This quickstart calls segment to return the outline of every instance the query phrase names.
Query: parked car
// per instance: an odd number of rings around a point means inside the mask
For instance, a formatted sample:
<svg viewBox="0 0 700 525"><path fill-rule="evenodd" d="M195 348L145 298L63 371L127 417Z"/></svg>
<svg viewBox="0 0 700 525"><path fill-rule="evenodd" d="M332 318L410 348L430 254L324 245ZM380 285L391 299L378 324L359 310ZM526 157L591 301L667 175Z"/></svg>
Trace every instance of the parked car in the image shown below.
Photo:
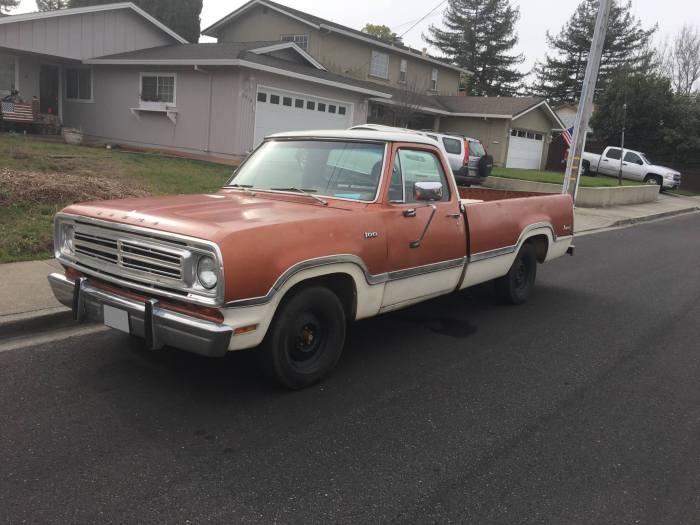
<svg viewBox="0 0 700 525"><path fill-rule="evenodd" d="M493 165L493 158L487 154L479 139L444 134L428 130L413 130L405 128L398 128L376 124L364 124L355 126L349 129L360 129L382 131L416 133L421 134L436 141L449 163L457 184L461 186L469 186L473 184L481 184L490 175Z"/></svg>
<svg viewBox="0 0 700 525"><path fill-rule="evenodd" d="M650 183L659 185L661 190L666 189L675 189L679 187L681 182L681 173L663 166L653 164L644 153L624 148L624 158L622 158L622 150L618 147L606 147L602 155L584 152L582 158L582 167L584 175L595 175L600 174L612 176L618 176L622 164L622 178Z"/></svg>
<svg viewBox="0 0 700 525"><path fill-rule="evenodd" d="M230 181L218 193L125 199L70 205L55 216L55 255L66 271L48 276L57 300L72 308L75 319L96 321L145 339L148 349L169 346L208 356L223 356L229 351L257 347L265 369L285 386L298 389L320 380L334 368L343 350L347 320L364 319L494 279L499 296L514 305L526 302L533 289L538 264L572 252L573 206L570 195L542 195L514 198L513 192L456 187L446 158L433 140L419 134L358 130L279 133L270 137L239 167Z"/></svg>

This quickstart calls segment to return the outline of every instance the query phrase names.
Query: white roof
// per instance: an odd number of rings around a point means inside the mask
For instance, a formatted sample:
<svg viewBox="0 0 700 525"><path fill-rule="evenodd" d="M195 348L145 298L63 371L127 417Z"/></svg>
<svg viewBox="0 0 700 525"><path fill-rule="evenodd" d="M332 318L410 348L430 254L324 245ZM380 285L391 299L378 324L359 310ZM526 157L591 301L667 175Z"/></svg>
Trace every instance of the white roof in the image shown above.
<svg viewBox="0 0 700 525"><path fill-rule="evenodd" d="M42 12L35 12L23 14L19 14L0 17L0 25L18 22L37 20L58 17L122 9L129 9L141 16L180 43L188 43L188 41L182 37L140 8L131 2L119 2L114 3L82 7L61 9Z"/></svg>
<svg viewBox="0 0 700 525"><path fill-rule="evenodd" d="M314 138L337 139L362 140L374 140L384 142L412 142L424 144L435 145L435 141L423 135L417 133L390 131L379 131L368 129L351 129L349 130L342 129L338 130L315 130L274 133L266 138Z"/></svg>

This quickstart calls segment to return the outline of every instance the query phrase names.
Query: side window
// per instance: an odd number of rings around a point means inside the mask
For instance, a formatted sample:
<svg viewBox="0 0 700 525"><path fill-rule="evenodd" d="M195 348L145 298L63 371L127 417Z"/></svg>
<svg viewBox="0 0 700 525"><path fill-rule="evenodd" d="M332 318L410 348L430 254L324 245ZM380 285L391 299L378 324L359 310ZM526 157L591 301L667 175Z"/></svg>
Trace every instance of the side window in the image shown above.
<svg viewBox="0 0 700 525"><path fill-rule="evenodd" d="M400 149L394 166L399 166L400 174L403 181L404 194L405 196L404 202L409 203L415 203L414 192L414 184L417 182L438 182L442 184L443 188L443 201L449 201L450 197L450 189L444 172L438 158L434 153L425 151L406 149ZM392 172L392 186L394 181L394 175Z"/></svg>
<svg viewBox="0 0 700 525"><path fill-rule="evenodd" d="M462 146L462 141L446 137L442 138L446 153L460 155L462 152L461 144Z"/></svg>
<svg viewBox="0 0 700 525"><path fill-rule="evenodd" d="M624 161L629 163L642 164L641 158L636 154L631 152L626 152L625 154Z"/></svg>
<svg viewBox="0 0 700 525"><path fill-rule="evenodd" d="M614 148L610 148L612 149L609 149L606 155L607 158L618 160L621 158L621 153L620 149Z"/></svg>

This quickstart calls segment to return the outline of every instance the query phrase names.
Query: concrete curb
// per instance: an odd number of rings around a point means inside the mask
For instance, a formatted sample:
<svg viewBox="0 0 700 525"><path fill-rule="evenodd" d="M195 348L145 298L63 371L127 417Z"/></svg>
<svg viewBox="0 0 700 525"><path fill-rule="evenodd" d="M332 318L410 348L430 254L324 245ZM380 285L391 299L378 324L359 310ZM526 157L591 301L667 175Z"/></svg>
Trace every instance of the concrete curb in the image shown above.
<svg viewBox="0 0 700 525"><path fill-rule="evenodd" d="M659 219L667 218L679 215L682 215L700 211L700 205L695 207L687 208L678 210L674 210L640 217L624 219L619 220L613 223L610 227L618 227L653 221Z"/></svg>
<svg viewBox="0 0 700 525"><path fill-rule="evenodd" d="M71 310L61 306L37 311L11 315L0 318L0 338L4 339L24 334L30 332L41 332L72 325L73 319Z"/></svg>

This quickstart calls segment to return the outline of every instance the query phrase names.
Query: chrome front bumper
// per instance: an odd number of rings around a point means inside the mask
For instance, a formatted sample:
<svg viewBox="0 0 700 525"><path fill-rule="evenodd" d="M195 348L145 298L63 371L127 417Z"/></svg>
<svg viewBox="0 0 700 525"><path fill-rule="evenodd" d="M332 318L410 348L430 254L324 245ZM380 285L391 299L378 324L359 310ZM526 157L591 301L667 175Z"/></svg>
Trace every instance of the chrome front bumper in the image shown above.
<svg viewBox="0 0 700 525"><path fill-rule="evenodd" d="M147 348L156 349L167 345L194 353L214 357L226 355L233 330L228 326L196 318L161 308L157 300L151 299L143 303L102 290L92 286L87 278L79 278L75 282L68 279L62 274L52 273L47 278L58 301L72 309L75 320L79 322L89 320L104 322L103 306L107 305L128 312L130 334L145 338Z"/></svg>

